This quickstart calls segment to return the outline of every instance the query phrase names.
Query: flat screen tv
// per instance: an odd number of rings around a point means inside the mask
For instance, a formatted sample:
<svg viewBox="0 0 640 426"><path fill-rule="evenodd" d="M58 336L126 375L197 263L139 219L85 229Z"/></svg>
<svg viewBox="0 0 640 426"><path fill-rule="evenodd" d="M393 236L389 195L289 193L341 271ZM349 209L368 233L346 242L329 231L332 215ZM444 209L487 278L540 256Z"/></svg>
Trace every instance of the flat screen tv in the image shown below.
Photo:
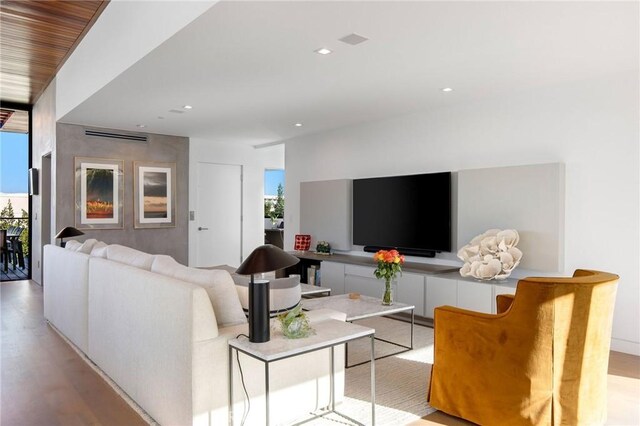
<svg viewBox="0 0 640 426"><path fill-rule="evenodd" d="M353 245L365 245L365 251L374 252L380 249L397 248L402 254L431 257L437 252L451 251L451 172L359 179L353 180Z"/></svg>

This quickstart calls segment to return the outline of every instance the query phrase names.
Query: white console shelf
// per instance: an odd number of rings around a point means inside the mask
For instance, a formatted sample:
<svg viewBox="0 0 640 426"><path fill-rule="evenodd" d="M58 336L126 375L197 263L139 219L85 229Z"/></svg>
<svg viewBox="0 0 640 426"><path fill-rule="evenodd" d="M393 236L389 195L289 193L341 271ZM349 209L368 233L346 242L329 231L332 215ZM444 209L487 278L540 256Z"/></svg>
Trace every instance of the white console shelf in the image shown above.
<svg viewBox="0 0 640 426"><path fill-rule="evenodd" d="M426 272L422 273L410 272L403 272L402 276L398 276L398 284L395 297L398 302L415 304L415 314L427 318L433 318L434 307L448 305L486 313L496 313L496 296L500 294L515 294L517 280L512 279L485 282L461 277L457 271L450 272ZM327 257L321 264L322 285L330 288L333 295L355 292L374 297L382 297L384 282L375 278L373 274L376 266L366 266L343 263Z"/></svg>

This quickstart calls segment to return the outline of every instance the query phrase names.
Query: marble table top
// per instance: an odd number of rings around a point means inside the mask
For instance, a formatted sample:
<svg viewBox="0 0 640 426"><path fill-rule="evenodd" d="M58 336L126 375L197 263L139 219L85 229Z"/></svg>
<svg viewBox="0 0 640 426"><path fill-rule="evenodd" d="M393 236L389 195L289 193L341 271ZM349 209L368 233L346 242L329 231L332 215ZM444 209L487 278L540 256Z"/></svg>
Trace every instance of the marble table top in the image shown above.
<svg viewBox="0 0 640 426"><path fill-rule="evenodd" d="M331 319L311 324L316 333L306 338L294 339L285 338L281 331L271 331L271 341L260 343L252 343L245 337L228 340L229 346L263 361L270 362L337 345L360 338L373 335L376 331L371 328Z"/></svg>
<svg viewBox="0 0 640 426"><path fill-rule="evenodd" d="M381 299L363 295L360 295L358 299L350 299L348 294L302 300L303 309L307 310L322 309L327 308L346 313L346 321L353 321L378 316L386 315L415 309L415 306L396 302L391 305L382 305Z"/></svg>
<svg viewBox="0 0 640 426"><path fill-rule="evenodd" d="M301 295L308 295L325 293L329 293L331 292L331 288L322 287L318 286L301 283L300 285L301 287Z"/></svg>

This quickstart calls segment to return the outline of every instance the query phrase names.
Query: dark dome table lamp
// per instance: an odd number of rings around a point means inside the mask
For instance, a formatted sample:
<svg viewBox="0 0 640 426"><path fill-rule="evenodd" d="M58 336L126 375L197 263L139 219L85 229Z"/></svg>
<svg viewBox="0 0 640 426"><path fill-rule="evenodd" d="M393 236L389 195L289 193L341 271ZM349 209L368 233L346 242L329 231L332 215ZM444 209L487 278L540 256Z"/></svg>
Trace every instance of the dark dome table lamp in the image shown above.
<svg viewBox="0 0 640 426"><path fill-rule="evenodd" d="M262 280L254 281L254 274L273 271L281 269L297 264L299 259L287 253L281 249L272 245L268 244L256 248L245 260L236 271L237 274L244 275L251 275L249 287L249 302L248 306L249 320L249 338L250 342L259 343L266 342L270 340L269 308L270 304L269 297L270 285L268 280Z"/></svg>
<svg viewBox="0 0 640 426"><path fill-rule="evenodd" d="M60 246L65 248L66 242L62 241L66 238L84 235L85 234L81 231L73 227L68 226L62 229L55 237L55 239L61 238L60 239Z"/></svg>

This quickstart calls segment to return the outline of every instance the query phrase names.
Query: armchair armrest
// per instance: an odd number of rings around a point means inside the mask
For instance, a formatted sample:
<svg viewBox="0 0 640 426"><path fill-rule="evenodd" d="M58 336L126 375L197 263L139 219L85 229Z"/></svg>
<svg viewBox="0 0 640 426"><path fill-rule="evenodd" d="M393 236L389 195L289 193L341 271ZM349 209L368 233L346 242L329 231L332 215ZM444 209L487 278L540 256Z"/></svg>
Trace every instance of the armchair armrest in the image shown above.
<svg viewBox="0 0 640 426"><path fill-rule="evenodd" d="M509 310L512 304L515 297L515 295L506 294L496 295L496 308L497 314L505 313L505 312Z"/></svg>

